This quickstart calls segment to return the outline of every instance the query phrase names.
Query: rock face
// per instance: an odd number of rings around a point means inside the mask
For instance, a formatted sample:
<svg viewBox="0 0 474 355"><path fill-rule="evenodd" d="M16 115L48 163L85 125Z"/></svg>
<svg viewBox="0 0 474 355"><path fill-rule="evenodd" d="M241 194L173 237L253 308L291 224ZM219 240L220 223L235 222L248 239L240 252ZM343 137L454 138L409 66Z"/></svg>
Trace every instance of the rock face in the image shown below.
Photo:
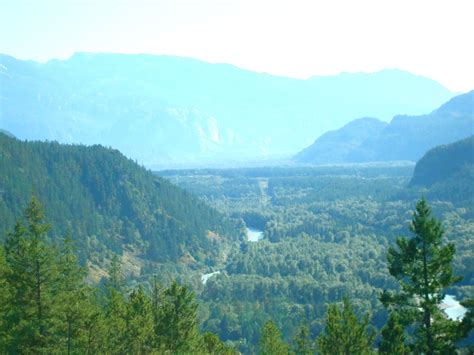
<svg viewBox="0 0 474 355"><path fill-rule="evenodd" d="M192 59L164 56L79 53L64 61L53 60L43 64L30 61L21 61L5 55L0 56L0 78L2 85L0 119L0 126L21 139L45 139L68 143L101 144L119 149L129 157L149 166L162 163L206 162L211 160L261 158L275 155L292 154L310 144L315 137L348 123L354 117L377 117L387 121L397 113L420 114L430 111L454 95L435 81L396 70L386 70L371 74L344 74L328 77L315 77L305 80L299 80L246 71L230 65L206 63Z"/></svg>
<svg viewBox="0 0 474 355"><path fill-rule="evenodd" d="M327 133L316 140L314 144L296 155L294 160L305 163L351 163L406 160L417 161L429 149L442 144L448 144L473 134L474 124L473 110L474 104L474 90L468 93L456 96L429 114L418 116L399 115L394 117L390 123L386 125L374 119L364 119L356 120L336 131Z"/></svg>

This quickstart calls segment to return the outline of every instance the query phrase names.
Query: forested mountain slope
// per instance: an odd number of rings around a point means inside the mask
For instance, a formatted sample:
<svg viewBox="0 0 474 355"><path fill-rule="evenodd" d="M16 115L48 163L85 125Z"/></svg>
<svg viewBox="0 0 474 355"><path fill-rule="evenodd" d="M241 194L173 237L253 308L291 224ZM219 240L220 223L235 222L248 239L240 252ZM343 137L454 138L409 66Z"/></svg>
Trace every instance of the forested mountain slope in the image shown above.
<svg viewBox="0 0 474 355"><path fill-rule="evenodd" d="M474 90L468 93L456 96L436 110L426 115L416 116L400 115L394 117L390 123L378 131L371 130L371 126L367 126L366 130L360 130L359 119L334 132L330 132L332 140L328 142L327 135L322 136L312 145L295 156L295 160L306 163L351 163L406 160L416 161L428 150L440 144L448 144L473 134L474 126L473 108L474 104ZM333 150L334 146L345 147L343 159L338 149ZM357 144L347 144L348 137L352 137L349 141Z"/></svg>
<svg viewBox="0 0 474 355"><path fill-rule="evenodd" d="M102 260L110 251L121 253L127 248L144 258L153 261L177 261L184 257L189 261L210 262L219 254L220 246L228 239L237 238L238 231L234 224L193 196L126 158L119 151L99 146L62 145L54 142L25 142L0 134L0 236L4 236L21 214L33 193L44 203L47 217L54 226L53 235L64 234L69 228L76 240L82 261L86 259Z"/></svg>
<svg viewBox="0 0 474 355"><path fill-rule="evenodd" d="M118 149L126 155L148 166L161 163L192 164L232 159L254 159L280 154L292 154L314 141L314 137L341 126L354 117L375 117L388 120L396 114L422 114L430 111L453 96L451 92L435 81L398 70L384 70L373 74L360 73L310 78L306 80L294 79L253 72L225 64L211 64L193 59L168 56L78 53L66 60L52 60L46 63L19 60L6 55L0 55L0 79L2 83L2 109L0 113L1 128L5 128L21 139L47 139L67 143L101 144Z"/></svg>
<svg viewBox="0 0 474 355"><path fill-rule="evenodd" d="M473 185L474 177L474 135L467 138L448 145L444 145L438 146L428 151L416 164L413 176L410 182L410 186L421 186L429 189L429 194L440 199L448 199L453 201L462 203L471 209L474 209L474 189Z"/></svg>

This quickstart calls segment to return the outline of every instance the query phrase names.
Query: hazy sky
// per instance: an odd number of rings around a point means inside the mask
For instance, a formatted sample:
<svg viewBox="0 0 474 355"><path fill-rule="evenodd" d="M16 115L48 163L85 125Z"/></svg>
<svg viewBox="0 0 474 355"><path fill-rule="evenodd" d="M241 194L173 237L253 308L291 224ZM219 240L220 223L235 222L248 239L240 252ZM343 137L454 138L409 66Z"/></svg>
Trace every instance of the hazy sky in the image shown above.
<svg viewBox="0 0 474 355"><path fill-rule="evenodd" d="M371 72L387 68L398 68L435 79L454 91L466 91L474 89L474 0L425 1L421 0L323 0L302 1L298 0L33 0L0 0L0 52L12 55L18 58L44 61L53 58L66 58L77 51L167 54L192 57L212 62L225 62L256 71L301 78L317 75L328 75L342 72Z"/></svg>

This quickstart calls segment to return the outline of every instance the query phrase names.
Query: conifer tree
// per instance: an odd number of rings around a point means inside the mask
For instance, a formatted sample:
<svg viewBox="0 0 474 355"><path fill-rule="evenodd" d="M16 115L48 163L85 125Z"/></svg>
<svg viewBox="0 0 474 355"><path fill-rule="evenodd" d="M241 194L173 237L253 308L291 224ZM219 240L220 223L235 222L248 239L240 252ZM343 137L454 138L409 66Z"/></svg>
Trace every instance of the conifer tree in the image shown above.
<svg viewBox="0 0 474 355"><path fill-rule="evenodd" d="M288 354L288 344L282 339L280 330L273 320L268 320L262 328L262 332L259 343L259 354L266 355L277 355Z"/></svg>
<svg viewBox="0 0 474 355"><path fill-rule="evenodd" d="M140 286L131 292L127 305L125 321L126 325L125 338L127 352L135 354L141 354L150 353L153 345L154 332L153 325L153 317L152 306L150 300L145 293L142 287Z"/></svg>
<svg viewBox="0 0 474 355"><path fill-rule="evenodd" d="M122 292L123 288L122 283L121 269L120 262L117 256L114 254L109 270L109 277L106 283L106 287L107 295L105 311L105 324L107 336L106 347L108 352L115 353L121 353L126 351L124 340L126 336L126 323L125 319L127 310L124 296Z"/></svg>
<svg viewBox="0 0 474 355"><path fill-rule="evenodd" d="M390 274L399 281L401 288L399 293L384 291L381 297L382 303L392 311L396 311L400 314L402 324L413 327L415 331L415 340L411 345L411 350L416 352L430 354L441 352L452 353L455 347L455 342L462 336L459 327L459 323L451 321L444 316L439 308L441 302L445 295L443 291L461 279L453 274L452 262L455 252L454 244L450 243L443 244L443 236L444 232L440 222L431 216L431 209L425 199L421 199L416 205L416 209L409 227L414 236L410 239L403 237L396 238L396 247L389 247L387 258Z"/></svg>
<svg viewBox="0 0 474 355"><path fill-rule="evenodd" d="M17 222L13 232L7 235L5 251L7 264L10 270L7 280L12 292L11 302L8 307L10 311L6 321L10 340L8 351L16 353L47 351L52 342L51 331L53 320L53 301L57 287L57 270L55 264L53 249L48 243L47 234L50 229L50 225L44 222L44 215L39 201L34 196L25 211L26 227L21 220Z"/></svg>
<svg viewBox="0 0 474 355"><path fill-rule="evenodd" d="M162 349L173 352L196 352L201 350L203 346L197 323L197 302L196 304L194 293L190 291L187 286L179 286L175 280L163 293L163 300L157 321L156 330Z"/></svg>
<svg viewBox="0 0 474 355"><path fill-rule="evenodd" d="M205 332L203 335L204 351L205 353L212 354L235 354L236 352L231 348L227 346L221 340L216 334L209 332Z"/></svg>
<svg viewBox="0 0 474 355"><path fill-rule="evenodd" d="M58 268L59 273L58 292L55 302L57 306L55 311L56 321L55 327L56 347L62 352L69 354L74 353L86 346L86 332L85 325L87 313L91 306L90 301L90 291L84 282L87 271L79 266L74 250L72 238L69 231L64 238L59 257Z"/></svg>
<svg viewBox="0 0 474 355"><path fill-rule="evenodd" d="M326 323L324 331L317 339L318 349L318 354L342 354L346 355L355 354L369 354L373 353L371 345L376 334L368 329L369 321L368 315L365 316L362 321L359 321L347 297L344 297L342 308L335 304L329 305L326 317Z"/></svg>
<svg viewBox="0 0 474 355"><path fill-rule="evenodd" d="M400 322L400 317L396 312L392 312L390 315L386 325L381 330L382 339L379 346L379 353L384 354L398 354L402 355L410 353L409 348L405 344L405 339L404 328Z"/></svg>
<svg viewBox="0 0 474 355"><path fill-rule="evenodd" d="M6 326L6 319L9 305L11 301L11 293L10 286L7 281L9 273L9 268L6 261L5 256L3 245L0 245L0 353L6 353L8 341L8 335L9 333Z"/></svg>
<svg viewBox="0 0 474 355"><path fill-rule="evenodd" d="M300 355L304 355L311 354L313 353L312 346L309 336L310 336L308 327L304 324L299 327L299 328L293 340L294 346L294 350L295 354Z"/></svg>

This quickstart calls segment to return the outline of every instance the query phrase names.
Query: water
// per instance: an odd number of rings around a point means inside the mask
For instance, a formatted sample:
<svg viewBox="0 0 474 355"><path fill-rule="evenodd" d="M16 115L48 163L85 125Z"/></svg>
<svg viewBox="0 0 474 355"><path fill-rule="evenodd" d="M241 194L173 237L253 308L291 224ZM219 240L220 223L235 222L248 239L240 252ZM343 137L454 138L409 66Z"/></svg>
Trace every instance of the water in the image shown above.
<svg viewBox="0 0 474 355"><path fill-rule="evenodd" d="M201 281L203 285L205 285L209 278L213 276L214 275L218 274L222 271L214 271L216 272L206 273L208 274L203 274L201 277Z"/></svg>
<svg viewBox="0 0 474 355"><path fill-rule="evenodd" d="M251 242L257 242L263 239L263 231L257 229L251 228L247 228L247 233L248 241Z"/></svg>
<svg viewBox="0 0 474 355"><path fill-rule="evenodd" d="M445 295L444 299L443 299L441 304L440 307L447 315L451 320L462 320L467 311L467 309L460 304L455 298L454 296L450 295Z"/></svg>

